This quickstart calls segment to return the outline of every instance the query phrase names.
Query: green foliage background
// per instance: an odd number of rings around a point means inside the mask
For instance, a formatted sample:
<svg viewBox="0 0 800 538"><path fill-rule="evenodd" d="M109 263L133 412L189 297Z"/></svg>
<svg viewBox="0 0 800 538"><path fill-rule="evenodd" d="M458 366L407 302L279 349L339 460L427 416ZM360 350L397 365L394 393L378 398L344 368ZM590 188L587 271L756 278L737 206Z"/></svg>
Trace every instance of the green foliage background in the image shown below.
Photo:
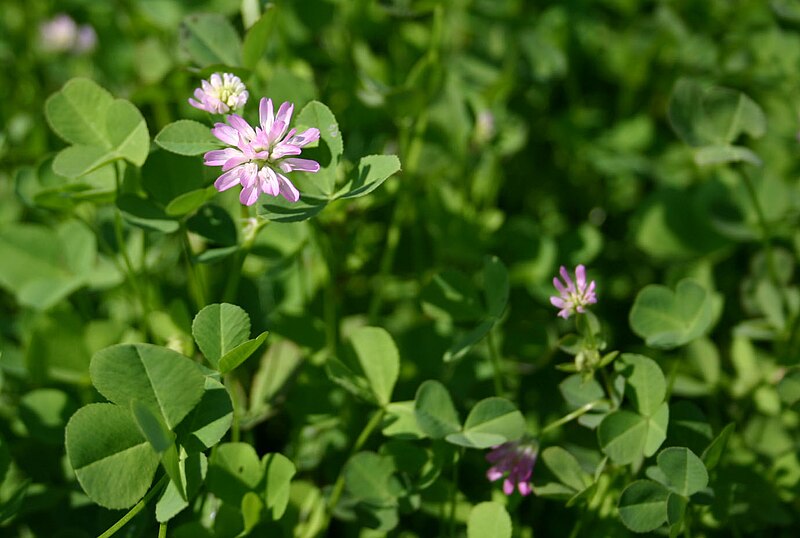
<svg viewBox="0 0 800 538"><path fill-rule="evenodd" d="M794 271L800 250L798 172L800 90L800 2L793 0L585 0L538 2L519 0L277 0L261 19L264 2L232 0L0 1L0 455L0 534L11 536L94 536L121 517L88 499L67 460L63 429L79 407L114 399L88 370L93 355L113 345L148 342L180 352L223 372L241 434L207 456L199 448L189 463L233 512L199 501L175 517L175 536L233 536L235 525L205 532L213 519L261 520L277 536L374 536L375 519L394 536L446 535L450 506L458 532L485 537L487 520L520 536L617 536L648 527L639 499L692 497L686 521L695 536L791 536L798 522L800 302ZM216 172L200 165L207 138L178 147L163 129L179 120L209 121L185 102L200 80L221 67L241 75L250 90L249 119L259 96L294 102L298 110L317 100L335 115L328 140L344 140L342 150L307 152L325 167L324 175L297 178L305 198L297 210L269 200L258 213L273 220L248 242L235 193L210 190ZM572 361L559 337L570 330L549 303L553 277L561 266L586 265L599 290L595 312L609 348L627 352L614 366L652 358L663 373L663 396L647 403L634 396L598 433L572 423L544 435L531 497L506 499L486 481L483 451L453 448L485 445L462 423L481 400L499 395L516 404L531 434L590 400L587 385L568 391L558 364ZM71 139L45 111L45 101L74 77L86 77L139 110L152 143L125 149L109 138L91 163L57 153L86 139ZM245 356L209 351L194 317L207 303L238 304L249 316L248 331L225 351L270 332ZM61 11L97 29L98 47L88 54L50 54L39 47L39 24ZM669 406L669 425L659 454L634 438L621 453L608 448L632 422L655 421L660 406ZM434 382L445 386L456 411L426 428L412 415ZM376 404L399 417L401 440L385 424L353 459L349 452ZM367 165L396 171L395 162L359 159L397 154L402 170L364 197L348 196ZM385 329L377 371L357 351L366 325ZM191 433L162 428L156 415L150 435L130 440L131 445L188 439ZM345 500L326 530L323 506L341 475ZM151 513L141 513L125 536L153 536L157 527ZM265 488L271 472L293 482L290 490L244 498ZM250 483L229 488L226 479L239 462L258 476ZM620 469L599 481L593 475L605 455ZM593 501L564 505L591 483ZM660 387L659 373L628 387ZM387 479L365 485L364 468ZM491 363L498 357L502 374L498 390ZM398 497L400 475L415 485ZM311 104L307 118L322 118L326 111ZM458 493L450 497L456 456ZM118 413L105 403L97 413Z"/></svg>

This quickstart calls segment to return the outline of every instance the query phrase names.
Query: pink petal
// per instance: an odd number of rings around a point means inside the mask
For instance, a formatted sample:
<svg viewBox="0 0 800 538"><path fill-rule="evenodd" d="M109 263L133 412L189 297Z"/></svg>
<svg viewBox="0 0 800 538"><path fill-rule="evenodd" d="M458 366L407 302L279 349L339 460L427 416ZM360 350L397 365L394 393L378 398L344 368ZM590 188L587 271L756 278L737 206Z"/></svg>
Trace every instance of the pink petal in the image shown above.
<svg viewBox="0 0 800 538"><path fill-rule="evenodd" d="M240 183L240 177L242 170L238 168L226 172L218 177L214 184L215 187L220 193Z"/></svg>
<svg viewBox="0 0 800 538"><path fill-rule="evenodd" d="M257 181L258 171L259 173L258 166L254 163L248 163L241 166L242 170L240 176L240 180L243 187L249 187L253 185L256 185Z"/></svg>
<svg viewBox="0 0 800 538"><path fill-rule="evenodd" d="M279 164L280 167L283 172L288 173L295 170L315 173L320 170L320 165L315 161L309 159L293 158L287 158L282 160Z"/></svg>
<svg viewBox="0 0 800 538"><path fill-rule="evenodd" d="M252 141L256 136L255 130L240 116L236 114L232 114L227 117L228 123L241 134L244 139L248 142Z"/></svg>
<svg viewBox="0 0 800 538"><path fill-rule="evenodd" d="M302 153L302 151L300 147L282 143L278 143L273 149L271 153L271 159L275 160L280 159L288 155L298 155Z"/></svg>
<svg viewBox="0 0 800 538"><path fill-rule="evenodd" d="M586 283L586 276L585 269L584 265L578 265L575 271L577 283L577 289L582 291L585 287Z"/></svg>
<svg viewBox="0 0 800 538"><path fill-rule="evenodd" d="M254 204L257 200L259 196L259 190L255 184L254 184L242 189L240 196L240 201L243 205L250 206Z"/></svg>
<svg viewBox="0 0 800 538"><path fill-rule="evenodd" d="M489 469L488 468L486 475L488 480L492 482L493 482L501 478L502 478L504 473L499 471L493 467Z"/></svg>
<svg viewBox="0 0 800 538"><path fill-rule="evenodd" d="M553 280L553 285L562 296L566 294L566 289L560 280L556 277L554 277Z"/></svg>
<svg viewBox="0 0 800 538"><path fill-rule="evenodd" d="M271 129L267 135L268 144L271 145L277 141L285 130L286 126L284 122L276 120Z"/></svg>
<svg viewBox="0 0 800 538"><path fill-rule="evenodd" d="M227 144L234 146L238 144L239 140L239 134L237 130L223 123L216 123L214 127L211 130L212 135Z"/></svg>
<svg viewBox="0 0 800 538"><path fill-rule="evenodd" d="M229 160L241 154L239 150L232 148L228 148L220 150L213 150L204 154L204 164L208 166L222 166Z"/></svg>
<svg viewBox="0 0 800 538"><path fill-rule="evenodd" d="M263 167L259 173L260 185L262 191L273 196L277 196L280 192L280 187L278 178L273 170L268 167Z"/></svg>
<svg viewBox="0 0 800 538"><path fill-rule="evenodd" d="M517 485L519 491L521 495L526 496L530 494L532 490L531 485L527 482L519 482Z"/></svg>
<svg viewBox="0 0 800 538"><path fill-rule="evenodd" d="M268 133L271 129L274 121L273 106L272 100L268 98L261 98L259 106L259 116L260 124L263 130Z"/></svg>
<svg viewBox="0 0 800 538"><path fill-rule="evenodd" d="M508 495L512 495L514 491L514 485L509 479L505 479L503 485L503 490L504 494Z"/></svg>
<svg viewBox="0 0 800 538"><path fill-rule="evenodd" d="M275 121L283 123L285 129L290 123L294 108L293 104L289 102L285 102L281 104L281 105L276 115ZM277 138L283 135L283 131L282 130L280 134Z"/></svg>
<svg viewBox="0 0 800 538"><path fill-rule="evenodd" d="M574 290L574 284L572 280L569 275L565 266L561 266L560 269L560 273L564 281L567 285L567 289L571 291Z"/></svg>
<svg viewBox="0 0 800 538"><path fill-rule="evenodd" d="M276 174L278 178L280 187L280 193L284 198L293 203L298 201L300 197L299 191L295 187L290 180L281 174Z"/></svg>
<svg viewBox="0 0 800 538"><path fill-rule="evenodd" d="M248 162L252 159L244 154L239 153L238 155L233 156L223 164L222 171L225 171Z"/></svg>
<svg viewBox="0 0 800 538"><path fill-rule="evenodd" d="M296 132L296 128L291 128L286 134L281 141L280 144L289 144L288 140L289 140L293 137Z"/></svg>
<svg viewBox="0 0 800 538"><path fill-rule="evenodd" d="M310 128L305 131L291 138L287 143L301 147L306 145L319 139L320 137L320 133L319 129L315 128Z"/></svg>
<svg viewBox="0 0 800 538"><path fill-rule="evenodd" d="M589 296L594 297L596 284L594 280L589 283L588 289L586 291L586 295ZM596 298L595 301L591 301L596 303Z"/></svg>
<svg viewBox="0 0 800 538"><path fill-rule="evenodd" d="M564 300L562 298L554 296L551 296L550 299L551 304L556 307L560 309L565 308L566 304Z"/></svg>

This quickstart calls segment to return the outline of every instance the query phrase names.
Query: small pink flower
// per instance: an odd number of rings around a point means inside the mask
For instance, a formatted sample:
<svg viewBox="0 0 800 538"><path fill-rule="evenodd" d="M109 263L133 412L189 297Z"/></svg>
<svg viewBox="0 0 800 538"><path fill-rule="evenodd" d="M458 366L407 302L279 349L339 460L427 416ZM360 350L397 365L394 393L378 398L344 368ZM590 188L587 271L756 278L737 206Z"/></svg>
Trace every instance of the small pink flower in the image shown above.
<svg viewBox="0 0 800 538"><path fill-rule="evenodd" d="M85 53L93 51L97 44L97 35L94 29L91 25L81 25L77 34L74 51L78 53Z"/></svg>
<svg viewBox="0 0 800 538"><path fill-rule="evenodd" d="M262 193L274 196L281 195L292 203L299 200L299 192L290 180L284 175L295 170L315 173L321 168L316 161L294 157L302 152L302 147L319 139L320 133L317 128L310 128L298 134L294 128L286 132L295 106L288 102L283 102L275 115L271 99L262 98L259 105L260 126L253 128L240 115L232 114L226 117L227 124L217 122L211 132L214 136L232 147L207 152L204 156L206 166L221 166L223 174L219 176L214 185L220 192L241 184L240 202L248 206L254 204Z"/></svg>
<svg viewBox="0 0 800 538"><path fill-rule="evenodd" d="M69 15L62 13L41 24L39 29L40 37L39 41L42 50L55 53L70 52L77 54L89 52L96 46L97 37L94 28L87 24L79 26Z"/></svg>
<svg viewBox="0 0 800 538"><path fill-rule="evenodd" d="M247 101L249 94L240 78L230 73L213 73L208 81L201 80L201 88L197 88L194 92L195 99L190 98L188 102L194 107L215 114L223 114L243 108Z"/></svg>
<svg viewBox="0 0 800 538"><path fill-rule="evenodd" d="M516 488L523 496L529 495L532 491L530 480L538 453L538 444L534 441L513 441L494 447L486 456L486 460L494 465L487 470L487 478L493 482L504 477L503 486L503 492L507 495L511 495Z"/></svg>
<svg viewBox="0 0 800 538"><path fill-rule="evenodd" d="M68 15L62 13L45 22L40 25L40 42L42 49L51 52L65 52L71 50L77 37L78 29L77 25L73 19Z"/></svg>
<svg viewBox="0 0 800 538"><path fill-rule="evenodd" d="M550 301L552 305L560 309L558 316L562 317L566 320L571 315L575 313L584 313L588 305L596 303L597 299L595 293L595 281L591 281L587 286L585 268L583 265L578 265L575 270L576 281L574 283L563 265L560 269L560 274L563 279L563 284L556 276L552 281L559 294L558 296L551 296Z"/></svg>

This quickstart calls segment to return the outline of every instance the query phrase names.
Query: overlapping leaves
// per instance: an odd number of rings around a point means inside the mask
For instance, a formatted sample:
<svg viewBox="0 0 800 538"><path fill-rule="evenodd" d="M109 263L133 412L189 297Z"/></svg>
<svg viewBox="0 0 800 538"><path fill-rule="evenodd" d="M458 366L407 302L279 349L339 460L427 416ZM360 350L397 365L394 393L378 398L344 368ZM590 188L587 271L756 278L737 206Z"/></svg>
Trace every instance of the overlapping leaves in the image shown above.
<svg viewBox="0 0 800 538"><path fill-rule="evenodd" d="M91 80L76 78L67 82L61 90L50 97L45 105L46 117L52 129L61 137L72 145L58 153L52 167L59 174L69 178L79 177L115 160L123 159L137 166L142 166L147 158L149 147L149 134L144 118L134 105L124 99L115 99L105 90Z"/></svg>
<svg viewBox="0 0 800 538"><path fill-rule="evenodd" d="M133 504L147 492L158 464L162 464L170 480L157 509L161 520L169 519L188 505L188 497L196 492L206 473L205 458L195 455L218 443L231 425L233 410L230 397L219 381L193 361L169 349L148 344L121 344L98 351L92 359L90 369L93 385L112 403L87 405L74 415L67 426L67 449L70 461L84 490L96 503L112 508L124 508ZM196 317L193 332L199 346L211 364L221 372L230 371L252 354L265 340L266 332L255 339L249 340L250 319L242 309L232 304L206 306ZM281 511L284 502L275 500L270 506ZM98 477L117 476L115 481L102 480ZM124 429L126 436L118 435Z"/></svg>

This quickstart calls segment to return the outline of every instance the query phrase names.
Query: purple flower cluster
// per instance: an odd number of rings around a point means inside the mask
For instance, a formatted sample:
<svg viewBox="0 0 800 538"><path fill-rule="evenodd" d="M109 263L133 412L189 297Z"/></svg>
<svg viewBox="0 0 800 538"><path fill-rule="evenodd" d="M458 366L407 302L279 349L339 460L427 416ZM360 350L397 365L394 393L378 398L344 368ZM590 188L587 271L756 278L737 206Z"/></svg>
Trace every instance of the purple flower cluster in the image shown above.
<svg viewBox="0 0 800 538"><path fill-rule="evenodd" d="M538 444L534 441L513 441L494 447L486 456L486 460L494 465L487 470L487 478L493 482L504 477L503 492L507 495L511 495L516 487L521 495L526 496L530 494L532 490L530 482L530 478L538 455Z"/></svg>
<svg viewBox="0 0 800 538"><path fill-rule="evenodd" d="M316 161L294 157L301 153L304 146L319 139L320 133L317 128L310 128L300 133L293 129L287 131L293 113L294 105L285 101L274 115L272 99L262 98L259 107L260 126L253 128L238 114L227 115L225 123L216 123L212 131L213 136L232 147L207 152L204 156L206 166L221 166L223 172L215 182L216 190L223 191L241 184L240 202L248 206L253 205L261 194L280 195L291 202L299 201L299 192L293 184L284 174L294 171L319 172L320 166Z"/></svg>
<svg viewBox="0 0 800 538"><path fill-rule="evenodd" d="M563 284L556 276L552 281L559 294L558 296L551 296L550 301L552 305L560 309L558 316L568 319L570 315L577 313L584 313L588 305L596 303L597 299L595 293L595 281L591 281L587 286L585 267L582 265L578 265L575 270L575 282L571 279L569 274L564 266L560 266L560 274L563 279Z"/></svg>

